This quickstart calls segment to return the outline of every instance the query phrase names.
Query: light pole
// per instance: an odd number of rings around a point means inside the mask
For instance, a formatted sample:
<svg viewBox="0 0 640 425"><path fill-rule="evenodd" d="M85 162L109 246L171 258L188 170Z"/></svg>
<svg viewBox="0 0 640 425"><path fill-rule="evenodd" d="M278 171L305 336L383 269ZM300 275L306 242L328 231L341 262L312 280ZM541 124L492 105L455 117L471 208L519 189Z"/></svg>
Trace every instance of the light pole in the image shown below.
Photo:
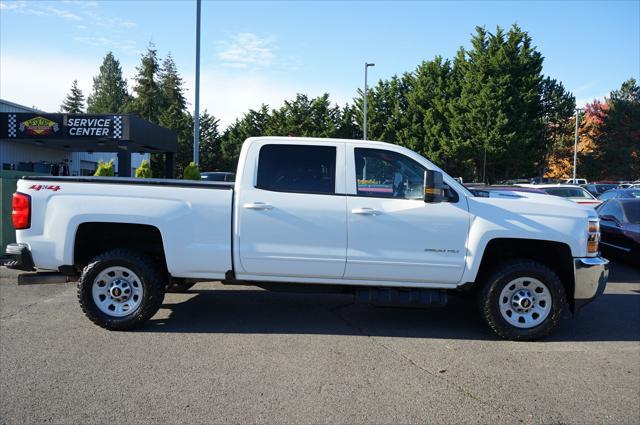
<svg viewBox="0 0 640 425"><path fill-rule="evenodd" d="M576 184L576 176L577 156L577 145L578 141L579 119L579 115L582 110L582 108L576 108L576 116L575 135L574 146L573 167L573 181L572 183Z"/></svg>
<svg viewBox="0 0 640 425"><path fill-rule="evenodd" d="M199 165L199 130L200 126L199 109L199 103L200 69L200 32L201 0L196 0L196 59L195 82L195 105L194 128L193 162L197 165Z"/></svg>
<svg viewBox="0 0 640 425"><path fill-rule="evenodd" d="M365 71L364 92L363 115L364 115L363 124L363 140L367 140L367 92L368 88L367 83L368 67L372 67L376 65L373 63L369 63L365 62Z"/></svg>

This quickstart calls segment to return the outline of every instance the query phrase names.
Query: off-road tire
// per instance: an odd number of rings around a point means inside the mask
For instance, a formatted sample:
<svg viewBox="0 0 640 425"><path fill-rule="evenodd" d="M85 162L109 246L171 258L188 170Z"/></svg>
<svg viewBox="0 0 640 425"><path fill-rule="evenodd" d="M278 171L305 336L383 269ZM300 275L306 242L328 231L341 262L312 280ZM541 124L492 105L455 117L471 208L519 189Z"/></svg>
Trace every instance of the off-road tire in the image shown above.
<svg viewBox="0 0 640 425"><path fill-rule="evenodd" d="M512 260L504 263L488 276L478 294L478 301L480 313L487 324L496 334L505 339L520 341L527 341L540 339L552 333L559 325L566 302L566 293L561 280L552 270L543 264L536 261L520 259L522 260ZM538 280L546 286L551 294L552 302L551 311L544 321L532 328L519 328L507 322L502 316L499 305L501 292L506 285L518 277L530 277Z"/></svg>
<svg viewBox="0 0 640 425"><path fill-rule="evenodd" d="M86 316L95 324L108 330L128 330L141 326L157 312L162 304L164 297L166 279L161 272L157 264L149 257L136 251L123 249L117 249L102 253L91 260L88 265L84 268L79 281L77 293L81 308ZM140 278L144 290L140 306L132 314L122 317L113 317L101 312L93 300L92 287L94 280L102 270L114 266L123 266L135 272Z"/></svg>

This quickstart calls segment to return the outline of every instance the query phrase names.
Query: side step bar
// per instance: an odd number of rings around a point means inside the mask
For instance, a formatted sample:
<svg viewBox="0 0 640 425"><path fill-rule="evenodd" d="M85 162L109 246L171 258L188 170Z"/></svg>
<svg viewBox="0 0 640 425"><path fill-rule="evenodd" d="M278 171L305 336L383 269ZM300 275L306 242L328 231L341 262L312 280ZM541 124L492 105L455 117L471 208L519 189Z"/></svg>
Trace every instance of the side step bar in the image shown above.
<svg viewBox="0 0 640 425"><path fill-rule="evenodd" d="M57 272L39 272L35 273L25 273L18 275L18 285L22 286L24 285L47 284L56 284L70 282L71 277L61 273Z"/></svg>
<svg viewBox="0 0 640 425"><path fill-rule="evenodd" d="M413 288L375 287L358 287L355 291L355 298L356 302L365 303L379 306L400 307L442 307L446 305L448 300L447 292L442 290L435 289Z"/></svg>

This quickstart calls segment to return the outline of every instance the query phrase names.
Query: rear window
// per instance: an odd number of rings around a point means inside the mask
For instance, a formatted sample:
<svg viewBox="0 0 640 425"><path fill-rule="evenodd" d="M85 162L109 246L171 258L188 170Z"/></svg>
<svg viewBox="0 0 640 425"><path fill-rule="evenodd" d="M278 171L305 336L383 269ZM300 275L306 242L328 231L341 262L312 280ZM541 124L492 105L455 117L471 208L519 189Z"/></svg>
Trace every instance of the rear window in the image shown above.
<svg viewBox="0 0 640 425"><path fill-rule="evenodd" d="M336 147L332 146L276 145L276 144L262 146L259 153L257 180L257 188L274 191L287 192L321 194L335 194Z"/></svg>

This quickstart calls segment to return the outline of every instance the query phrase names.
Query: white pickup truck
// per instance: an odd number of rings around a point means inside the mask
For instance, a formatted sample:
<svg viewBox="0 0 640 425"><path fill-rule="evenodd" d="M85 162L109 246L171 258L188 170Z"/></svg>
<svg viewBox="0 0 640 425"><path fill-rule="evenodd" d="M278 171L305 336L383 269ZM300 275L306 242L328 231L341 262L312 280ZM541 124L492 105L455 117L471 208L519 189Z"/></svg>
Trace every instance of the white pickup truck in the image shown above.
<svg viewBox="0 0 640 425"><path fill-rule="evenodd" d="M69 275L79 275L78 294L82 310L97 325L117 331L139 326L155 314L162 303L166 288L176 282L185 287L197 281L220 280L226 284L250 284L269 289L352 291L358 300L385 305L433 306L446 303L448 295L476 292L481 316L500 337L518 340L538 339L555 330L567 303L574 314L605 289L609 263L598 255L599 223L595 212L560 198L534 193L520 193L514 196L477 197L421 155L396 145L370 141L274 137L249 138L242 148L235 183L91 177L23 177L13 198L13 221L17 231L17 243L6 246L14 268L32 271L54 270Z"/></svg>

